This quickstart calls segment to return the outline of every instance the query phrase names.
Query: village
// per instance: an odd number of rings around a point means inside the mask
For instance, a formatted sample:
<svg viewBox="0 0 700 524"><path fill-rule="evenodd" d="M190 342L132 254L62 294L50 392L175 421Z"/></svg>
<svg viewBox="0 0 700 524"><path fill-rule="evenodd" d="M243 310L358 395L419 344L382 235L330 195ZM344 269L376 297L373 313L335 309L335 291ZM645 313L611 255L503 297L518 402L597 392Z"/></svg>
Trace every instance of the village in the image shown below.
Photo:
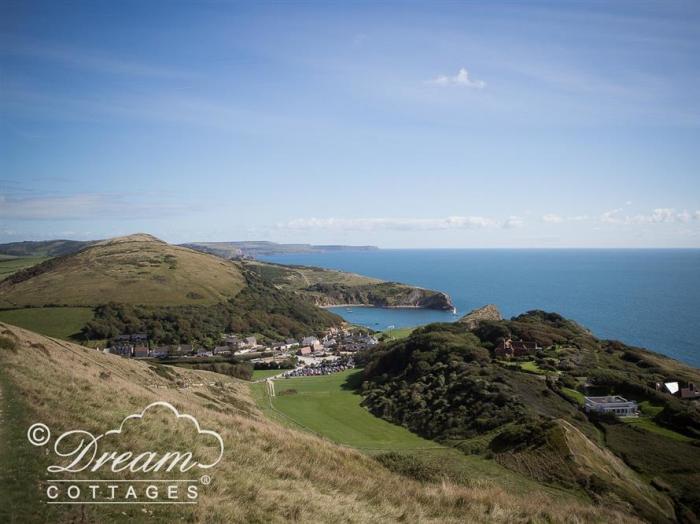
<svg viewBox="0 0 700 524"><path fill-rule="evenodd" d="M185 359L195 362L234 359L241 362L248 362L256 369L280 369L280 376L309 376L330 374L354 367L352 355L358 351L370 348L378 344L378 339L364 330L351 327L331 328L320 336L311 335L297 339L291 338L275 341L261 341L256 337L230 333L222 335L219 344L211 348L189 344L165 345L153 345L146 333L125 334L115 337L103 351L126 358L143 359L156 359L161 361Z"/></svg>

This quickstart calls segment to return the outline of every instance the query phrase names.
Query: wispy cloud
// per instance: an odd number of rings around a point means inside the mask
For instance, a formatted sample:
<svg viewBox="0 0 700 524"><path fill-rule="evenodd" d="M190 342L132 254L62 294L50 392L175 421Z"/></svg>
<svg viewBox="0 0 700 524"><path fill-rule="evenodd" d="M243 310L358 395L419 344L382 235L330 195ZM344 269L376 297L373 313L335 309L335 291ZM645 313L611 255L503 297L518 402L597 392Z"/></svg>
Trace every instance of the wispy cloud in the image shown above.
<svg viewBox="0 0 700 524"><path fill-rule="evenodd" d="M400 231L433 230L468 229L478 229L498 226L498 222L490 218L478 216L452 216L444 218L355 218L351 219L335 218L300 218L277 224L279 229L300 230L346 230L351 231L394 230Z"/></svg>
<svg viewBox="0 0 700 524"><path fill-rule="evenodd" d="M551 214L546 214L542 216L542 221L548 223L560 223L564 221L563 217L559 216L560 215L549 213Z"/></svg>
<svg viewBox="0 0 700 524"><path fill-rule="evenodd" d="M52 62L67 67L100 73L114 75L138 77L148 77L165 79L190 78L194 76L191 72L187 72L159 65L145 63L139 60L132 60L127 57L116 57L102 52L52 43L51 44L34 42L24 40L20 41L5 40L0 48L0 54L19 56L27 58Z"/></svg>
<svg viewBox="0 0 700 524"><path fill-rule="evenodd" d="M482 80L472 79L467 69L461 68L456 75L453 76L441 75L429 81L430 84L441 86L457 86L478 89L482 89L486 87L486 83Z"/></svg>
<svg viewBox="0 0 700 524"><path fill-rule="evenodd" d="M503 222L502 227L505 229L513 229L522 227L524 224L523 218L516 216L510 216Z"/></svg>
<svg viewBox="0 0 700 524"><path fill-rule="evenodd" d="M64 220L75 219L120 218L124 219L137 218L153 218L168 216L192 209L193 206L149 198L145 199L136 195L95 193L84 193L80 194L24 197L0 195L0 219L23 220Z"/></svg>
<svg viewBox="0 0 700 524"><path fill-rule="evenodd" d="M691 213L686 210L678 211L672 208L656 208L647 214L623 215L623 208L617 208L603 213L600 218L601 222L609 224L622 224L626 225L635 224L685 223L687 223L692 220L700 220L700 210Z"/></svg>

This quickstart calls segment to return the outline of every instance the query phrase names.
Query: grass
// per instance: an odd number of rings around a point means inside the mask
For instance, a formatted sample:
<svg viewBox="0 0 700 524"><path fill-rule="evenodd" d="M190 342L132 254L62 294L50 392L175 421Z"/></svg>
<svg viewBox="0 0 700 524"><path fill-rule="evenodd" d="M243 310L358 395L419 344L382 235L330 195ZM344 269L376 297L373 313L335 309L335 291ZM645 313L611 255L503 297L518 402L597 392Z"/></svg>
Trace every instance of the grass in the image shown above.
<svg viewBox="0 0 700 524"><path fill-rule="evenodd" d="M524 371L536 374L545 374L546 372L539 367L536 362L532 361L527 361L520 364L520 368Z"/></svg>
<svg viewBox="0 0 700 524"><path fill-rule="evenodd" d="M253 370L253 374L251 380L254 381L264 379L268 377L275 376L284 372L286 370L278 369L272 369L270 370Z"/></svg>
<svg viewBox="0 0 700 524"><path fill-rule="evenodd" d="M224 442L224 457L211 472L212 484L200 487L198 504L191 506L54 506L57 515L44 518L20 514L6 518L5 499L0 499L0 522L102 522L162 523L171 522L317 522L321 523L408 522L632 522L631 518L612 509L553 494L534 483L526 494L504 486L494 472L494 481L484 479L478 466L488 467L486 460L473 468L463 467L469 482L459 483L446 479L422 482L388 469L370 456L273 422L259 412L248 393L255 385L207 372L171 368L166 376L156 375L149 364L108 355L63 341L59 342L9 326L0 325L0 335L17 339L17 351L0 349L0 371L9 381L13 397L23 400L13 416L23 416L25 406L32 410L27 419L19 419L8 429L0 423L0 432L14 431L17 441L0 437L0 454L21 467L27 489L8 488L0 470L0 492L11 493L10 511L22 505L39 511L41 502L33 493L47 476L30 463L44 452L29 445L24 436L26 424L40 421L50 426L53 435L77 428L96 433L119 424L125 415L137 412L154 400L170 402L182 413L194 414L203 428L219 432ZM114 451L137 453L178 449L187 433L168 417L145 417L133 438L114 441ZM196 445L194 452L212 455L208 446ZM434 458L452 468L450 455ZM30 462L20 459L25 451Z"/></svg>
<svg viewBox="0 0 700 524"><path fill-rule="evenodd" d="M581 406L583 406L585 401L585 396L580 392L572 388L562 387L561 389L564 394L568 397L576 402Z"/></svg>
<svg viewBox="0 0 700 524"><path fill-rule="evenodd" d="M92 308L76 307L41 307L39 308L29 308L0 311L0 321L15 325L48 336L67 340L75 337L86 323L94 317Z"/></svg>
<svg viewBox="0 0 700 524"><path fill-rule="evenodd" d="M393 340L397 340L405 338L409 336L416 328L414 327L407 327L403 328L398 328L385 330L384 332L387 336L387 338Z"/></svg>
<svg viewBox="0 0 700 524"><path fill-rule="evenodd" d="M661 435L680 442L693 442L693 439L669 429L658 425L651 419L645 416L641 416L639 417L624 417L620 419L625 422L625 423L635 427L641 428L647 431Z"/></svg>
<svg viewBox="0 0 700 524"><path fill-rule="evenodd" d="M659 414L663 410L663 406L652 404L650 401L646 400L639 403L639 407L641 412L646 416L653 417Z"/></svg>
<svg viewBox="0 0 700 524"><path fill-rule="evenodd" d="M122 303L157 306L214 304L235 296L247 285L240 265L214 256L167 244L147 235L133 235L100 243L68 256L47 260L34 277L16 283L0 282L0 307L11 307L57 305L74 306L95 306L110 301Z"/></svg>
<svg viewBox="0 0 700 524"><path fill-rule="evenodd" d="M22 269L35 265L48 259L50 257L17 257L3 256L0 259L0 280L1 280Z"/></svg>
<svg viewBox="0 0 700 524"><path fill-rule="evenodd" d="M401 427L374 416L360 405L361 396L351 389L352 380L359 378L361 370L349 370L340 373L317 377L302 377L275 381L276 395L272 400L272 410L280 413L299 427L323 436L337 443L356 448L379 450L395 450L439 447L436 443L422 438ZM264 390L265 384L255 384L258 388Z"/></svg>
<svg viewBox="0 0 700 524"><path fill-rule="evenodd" d="M31 423L28 407L21 395L0 366L0 443L0 514L0 521L9 523L16 522L46 522L51 521L52 507L38 502L42 496L38 486L32 478L43 478L43 467L41 455L37 455L31 447L26 445L26 429Z"/></svg>

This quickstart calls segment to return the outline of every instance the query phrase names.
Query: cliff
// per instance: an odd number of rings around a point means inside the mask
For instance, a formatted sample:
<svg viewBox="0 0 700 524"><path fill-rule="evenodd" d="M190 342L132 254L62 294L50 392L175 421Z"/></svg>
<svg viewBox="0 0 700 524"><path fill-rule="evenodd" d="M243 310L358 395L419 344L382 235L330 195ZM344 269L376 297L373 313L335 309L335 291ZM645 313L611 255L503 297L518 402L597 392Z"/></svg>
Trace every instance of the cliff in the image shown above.
<svg viewBox="0 0 700 524"><path fill-rule="evenodd" d="M502 320L502 316L496 305L490 304L474 310L460 318L458 322L465 324L468 330L472 330L477 328L482 321L498 321Z"/></svg>

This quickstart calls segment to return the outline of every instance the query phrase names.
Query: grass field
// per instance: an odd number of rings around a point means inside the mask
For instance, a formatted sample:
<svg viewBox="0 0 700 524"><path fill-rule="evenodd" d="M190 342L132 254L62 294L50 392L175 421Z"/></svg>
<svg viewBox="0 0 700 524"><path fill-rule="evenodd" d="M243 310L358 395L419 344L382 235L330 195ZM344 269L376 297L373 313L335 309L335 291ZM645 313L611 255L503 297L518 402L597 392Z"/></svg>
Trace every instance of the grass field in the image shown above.
<svg viewBox="0 0 700 524"><path fill-rule="evenodd" d="M76 307L44 307L42 308L29 308L0 311L0 321L15 325L48 336L64 339L69 339L74 335L78 334L84 325L94 317L92 308Z"/></svg>
<svg viewBox="0 0 700 524"><path fill-rule="evenodd" d="M647 431L651 432L682 442L693 442L693 439L684 435L658 425L651 419L644 416L638 417L626 417L621 419L627 424L641 428Z"/></svg>
<svg viewBox="0 0 700 524"><path fill-rule="evenodd" d="M0 280L1 280L20 270L37 264L49 258L50 257L9 257L3 256L0 259Z"/></svg>
<svg viewBox="0 0 700 524"><path fill-rule="evenodd" d="M409 336L416 328L414 327L410 327L406 328L399 328L386 330L382 333L386 334L389 339L393 340L397 340L405 338Z"/></svg>
<svg viewBox="0 0 700 524"><path fill-rule="evenodd" d="M580 392L576 390L566 387L562 387L562 392L568 397L575 401L580 405L583 406L585 401L584 395Z"/></svg>
<svg viewBox="0 0 700 524"><path fill-rule="evenodd" d="M388 453L398 453L409 458L415 467L439 471L439 475L458 483L469 485L476 483L492 482L505 487L511 492L525 494L534 490L540 490L572 500L576 499L578 495L541 485L530 479L503 467L496 462L477 455L468 455L455 448L424 439L404 428L376 417L360 405L361 397L350 386L359 379L361 370L351 370L327 376L275 380L276 395L271 402L266 392L266 384L260 383L251 385L252 396L262 411L270 418L290 427L311 432L343 445L355 448L376 457Z"/></svg>
<svg viewBox="0 0 700 524"><path fill-rule="evenodd" d="M391 450L439 447L436 443L422 438L401 427L376 417L360 405L361 397L350 388L350 381L359 377L360 370L350 370L344 372L318 377L305 377L279 380L275 382L277 396L272 399L272 410L305 429L321 435L335 442L357 448L382 450ZM253 387L258 389L258 397L265 394L265 384L255 384ZM268 403L267 410L271 410Z"/></svg>
<svg viewBox="0 0 700 524"><path fill-rule="evenodd" d="M286 370L274 369L272 370L254 370L251 380L254 381L277 375L284 372Z"/></svg>

